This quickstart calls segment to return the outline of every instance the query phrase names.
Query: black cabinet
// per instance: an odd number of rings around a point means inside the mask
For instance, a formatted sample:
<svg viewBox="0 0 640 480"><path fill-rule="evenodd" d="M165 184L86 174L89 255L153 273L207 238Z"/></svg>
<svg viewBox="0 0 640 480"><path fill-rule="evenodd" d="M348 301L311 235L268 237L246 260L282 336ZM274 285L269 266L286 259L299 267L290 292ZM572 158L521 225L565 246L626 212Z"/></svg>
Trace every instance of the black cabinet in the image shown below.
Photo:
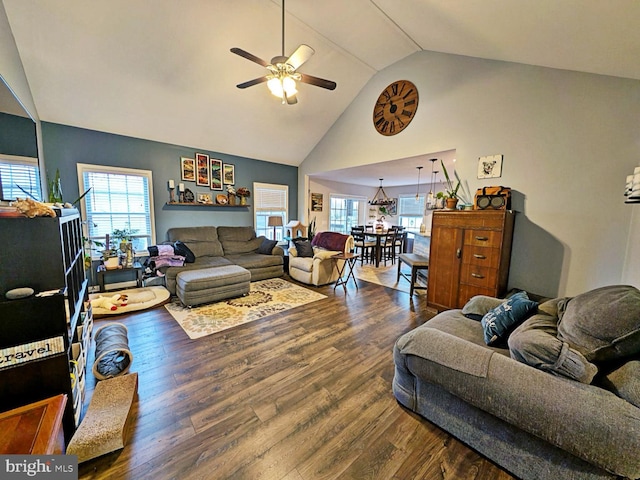
<svg viewBox="0 0 640 480"><path fill-rule="evenodd" d="M92 315L87 293L88 284L85 274L81 221L76 209L62 209L57 211L58 216L37 218L15 217L0 218L0 300L0 410L5 411L62 393L68 394L68 400L63 419L65 436L68 441L80 420L84 399L85 354L88 350L92 325ZM30 297L14 300L6 300L6 291L22 287L31 287L36 293Z"/></svg>

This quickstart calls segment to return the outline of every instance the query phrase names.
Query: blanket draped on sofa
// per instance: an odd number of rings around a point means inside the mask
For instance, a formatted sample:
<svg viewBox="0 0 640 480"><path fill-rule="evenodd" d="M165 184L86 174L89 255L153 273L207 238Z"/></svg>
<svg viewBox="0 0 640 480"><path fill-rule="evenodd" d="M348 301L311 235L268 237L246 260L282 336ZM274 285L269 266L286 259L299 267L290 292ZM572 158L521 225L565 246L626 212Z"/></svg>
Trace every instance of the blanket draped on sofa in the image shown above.
<svg viewBox="0 0 640 480"><path fill-rule="evenodd" d="M323 248L327 250L336 251L344 251L347 240L350 236L336 232L326 231L324 232L319 232L315 234L311 242L312 246L315 246Z"/></svg>

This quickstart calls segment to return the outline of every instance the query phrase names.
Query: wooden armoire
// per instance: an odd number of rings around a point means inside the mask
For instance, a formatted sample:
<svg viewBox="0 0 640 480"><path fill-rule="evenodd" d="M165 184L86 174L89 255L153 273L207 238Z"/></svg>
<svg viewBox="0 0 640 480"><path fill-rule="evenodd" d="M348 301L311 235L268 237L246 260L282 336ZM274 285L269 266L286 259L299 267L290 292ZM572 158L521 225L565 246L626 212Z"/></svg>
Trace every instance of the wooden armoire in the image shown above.
<svg viewBox="0 0 640 480"><path fill-rule="evenodd" d="M476 295L499 297L506 292L509 270L515 213L509 210L488 210L454 211L438 210L433 213L432 222L428 277L427 306L439 311L463 307L470 298Z"/></svg>

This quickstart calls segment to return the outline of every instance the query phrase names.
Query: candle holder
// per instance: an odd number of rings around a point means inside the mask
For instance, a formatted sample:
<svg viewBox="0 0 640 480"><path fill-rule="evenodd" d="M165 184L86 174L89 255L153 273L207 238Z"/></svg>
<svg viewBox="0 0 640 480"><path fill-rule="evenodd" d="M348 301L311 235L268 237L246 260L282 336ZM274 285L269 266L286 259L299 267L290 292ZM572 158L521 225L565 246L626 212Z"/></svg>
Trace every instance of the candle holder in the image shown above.
<svg viewBox="0 0 640 480"><path fill-rule="evenodd" d="M169 188L170 194L170 203L175 203L174 193L175 187L173 188Z"/></svg>

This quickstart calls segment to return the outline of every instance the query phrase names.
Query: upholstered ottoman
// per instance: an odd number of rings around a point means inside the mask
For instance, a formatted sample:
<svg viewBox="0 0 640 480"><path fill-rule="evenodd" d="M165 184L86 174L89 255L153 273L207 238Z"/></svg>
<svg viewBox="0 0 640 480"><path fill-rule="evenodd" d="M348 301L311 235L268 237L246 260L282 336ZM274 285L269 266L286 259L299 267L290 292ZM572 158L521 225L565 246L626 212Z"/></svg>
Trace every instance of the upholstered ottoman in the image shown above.
<svg viewBox="0 0 640 480"><path fill-rule="evenodd" d="M212 267L194 270L181 271L176 278L176 293L182 303L186 306L192 306L244 295L249 293L250 287L251 273L247 270L236 265L225 265L227 266Z"/></svg>

